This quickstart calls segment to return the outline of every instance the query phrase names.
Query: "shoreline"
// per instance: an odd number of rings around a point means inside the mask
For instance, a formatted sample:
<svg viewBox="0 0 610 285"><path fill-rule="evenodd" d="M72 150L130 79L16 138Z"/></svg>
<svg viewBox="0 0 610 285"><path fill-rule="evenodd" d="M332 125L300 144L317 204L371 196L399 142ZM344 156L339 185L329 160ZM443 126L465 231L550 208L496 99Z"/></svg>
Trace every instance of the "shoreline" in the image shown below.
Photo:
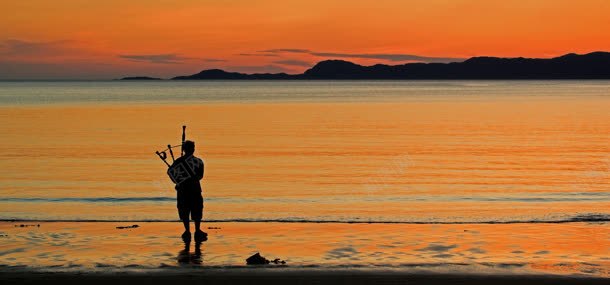
<svg viewBox="0 0 610 285"><path fill-rule="evenodd" d="M562 219L558 219L538 220L534 219L530 220L513 220L463 221L422 221L372 220L367 221L363 220L329 220L277 219L216 219L202 220L202 223L276 223L331 224L385 224L408 225L500 225L523 224L559 224L582 223L605 223L610 222L610 215L603 213L589 213L581 215L571 216ZM120 220L86 219L50 219L46 220L40 219L0 219L0 223L180 223L180 220L146 219Z"/></svg>
<svg viewBox="0 0 610 285"><path fill-rule="evenodd" d="M272 220L216 220L202 221L202 223L245 223L282 224L367 224L372 225L379 224L402 225L502 225L525 224L566 224L589 223L595 223L604 224L610 222L610 220L605 219L603 220L562 221L526 221L474 222L470 221L466 222L413 222L385 221L340 221L336 220L328 221L321 221L317 220L313 221ZM133 220L122 221L100 220L51 220L47 221L41 220L0 220L0 223L182 223L178 220L174 221L166 220Z"/></svg>
<svg viewBox="0 0 610 285"><path fill-rule="evenodd" d="M38 284L42 282L58 282L62 284L106 284L110 282L124 284L139 282L150 284L167 284L171 282L203 282L207 284L285 284L289 282L295 284L395 284L403 283L420 284L493 284L497 285L521 283L526 284L609 284L610 278L575 275L568 275L517 274L513 275L499 274L466 274L444 273L418 273L397 271L375 270L354 270L350 269L336 270L314 269L254 268L244 268L242 269L217 269L181 270L177 272L173 270L129 272L116 272L112 271L102 272L45 272L26 270L12 270L0 269L0 281L4 284Z"/></svg>

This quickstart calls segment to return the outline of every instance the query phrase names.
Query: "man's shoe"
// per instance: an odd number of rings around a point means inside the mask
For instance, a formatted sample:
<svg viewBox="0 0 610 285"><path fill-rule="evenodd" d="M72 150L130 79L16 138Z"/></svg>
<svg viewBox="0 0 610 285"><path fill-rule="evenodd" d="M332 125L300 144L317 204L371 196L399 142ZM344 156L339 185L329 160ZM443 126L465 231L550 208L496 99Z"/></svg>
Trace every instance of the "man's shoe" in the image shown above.
<svg viewBox="0 0 610 285"><path fill-rule="evenodd" d="M185 231L182 235L182 238L184 242L190 242L191 238L191 233L189 231Z"/></svg>
<svg viewBox="0 0 610 285"><path fill-rule="evenodd" d="M207 239L207 233L204 232L200 230L199 230L195 232L195 241L198 242L206 241Z"/></svg>

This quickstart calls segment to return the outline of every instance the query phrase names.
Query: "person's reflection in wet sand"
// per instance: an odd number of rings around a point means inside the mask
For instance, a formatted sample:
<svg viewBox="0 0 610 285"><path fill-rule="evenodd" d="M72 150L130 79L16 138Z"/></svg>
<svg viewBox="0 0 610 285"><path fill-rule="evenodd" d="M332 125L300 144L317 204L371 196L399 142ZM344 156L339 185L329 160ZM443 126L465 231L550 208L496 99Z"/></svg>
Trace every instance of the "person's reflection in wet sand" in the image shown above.
<svg viewBox="0 0 610 285"><path fill-rule="evenodd" d="M189 241L185 241L184 246L184 248L178 253L177 260L179 264L184 265L192 264L195 265L201 265L202 263L201 242L196 242L195 244L195 248L194 253L190 254L190 248L191 242Z"/></svg>
<svg viewBox="0 0 610 285"><path fill-rule="evenodd" d="M194 264L200 265L202 262L201 246L202 242L196 242L195 245L195 249L194 253L191 257L191 263Z"/></svg>

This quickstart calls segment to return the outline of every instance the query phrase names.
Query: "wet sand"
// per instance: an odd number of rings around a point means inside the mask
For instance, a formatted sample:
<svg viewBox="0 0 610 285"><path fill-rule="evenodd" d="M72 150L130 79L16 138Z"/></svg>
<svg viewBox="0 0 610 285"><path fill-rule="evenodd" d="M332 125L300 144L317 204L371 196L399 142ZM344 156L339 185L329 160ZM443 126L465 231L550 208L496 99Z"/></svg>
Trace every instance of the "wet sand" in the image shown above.
<svg viewBox="0 0 610 285"><path fill-rule="evenodd" d="M29 282L49 278L63 280L78 276L94 282L109 282L117 278L114 274L124 274L126 279L142 280L157 275L167 280L185 274L190 278L201 278L212 283L230 279L237 283L254 278L280 280L299 280L305 282L307 278L319 278L320 282L356 281L365 283L378 277L385 281L414 279L429 282L456 280L463 282L478 282L479 278L491 278L501 283L532 278L541 281L568 278L566 282L580 282L582 278L601 278L610 283L610 259L607 255L610 244L610 228L607 223L529 224L464 224L458 225L302 223L207 223L204 227L209 234L209 240L198 246L192 243L187 249L180 239L181 227L179 223L159 222L139 223L137 228L116 229L120 226L129 226L134 223L104 222L44 222L38 227L36 222L1 222L0 229L0 268L2 279L17 281L24 276ZM280 258L288 263L284 266L273 265L262 267L247 267L244 259L257 252L269 259ZM366 275L365 279L356 278L352 273ZM20 223L36 225L20 227Z"/></svg>
<svg viewBox="0 0 610 285"><path fill-rule="evenodd" d="M499 285L512 284L609 284L610 280L605 278L544 275L488 275L466 274L421 274L398 272L370 271L340 270L324 271L305 269L287 271L273 270L234 270L207 270L203 272L123 273L97 273L89 274L71 273L7 272L0 271L0 281L4 284L37 284L50 282L54 284L132 284L136 283L149 284L190 284L194 283L213 284L350 284L354 285L361 284L491 284Z"/></svg>

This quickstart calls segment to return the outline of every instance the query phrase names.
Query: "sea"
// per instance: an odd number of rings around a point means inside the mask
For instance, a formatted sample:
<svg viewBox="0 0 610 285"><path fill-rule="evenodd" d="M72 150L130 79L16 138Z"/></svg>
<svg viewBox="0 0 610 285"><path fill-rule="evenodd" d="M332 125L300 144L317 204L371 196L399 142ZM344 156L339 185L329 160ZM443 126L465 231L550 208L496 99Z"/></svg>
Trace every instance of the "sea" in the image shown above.
<svg viewBox="0 0 610 285"><path fill-rule="evenodd" d="M5 81L0 84L0 221L177 221L174 185L166 174L167 166L155 153L180 144L183 124L186 128L186 138L196 142L196 155L205 161L205 176L203 180L204 220L211 222L404 223L424 224L609 222L610 216L610 81L292 81ZM175 158L180 155L179 147L173 150ZM169 164L172 156L166 151Z"/></svg>
<svg viewBox="0 0 610 285"><path fill-rule="evenodd" d="M246 266L246 258L257 253L279 264L270 264L270 270L378 270L417 274L567 275L580 278L610 278L610 81L164 81L2 81L0 85L0 272L76 271L81 273L127 271L186 273L219 269L222 274L234 270L263 270ZM203 159L206 166L202 183L204 201L203 228L209 236L205 243L183 243L176 207L176 191L166 172L173 159L166 147L173 146L173 158L179 157L183 125L186 139L196 142L195 155ZM166 153L165 163L156 153Z"/></svg>

